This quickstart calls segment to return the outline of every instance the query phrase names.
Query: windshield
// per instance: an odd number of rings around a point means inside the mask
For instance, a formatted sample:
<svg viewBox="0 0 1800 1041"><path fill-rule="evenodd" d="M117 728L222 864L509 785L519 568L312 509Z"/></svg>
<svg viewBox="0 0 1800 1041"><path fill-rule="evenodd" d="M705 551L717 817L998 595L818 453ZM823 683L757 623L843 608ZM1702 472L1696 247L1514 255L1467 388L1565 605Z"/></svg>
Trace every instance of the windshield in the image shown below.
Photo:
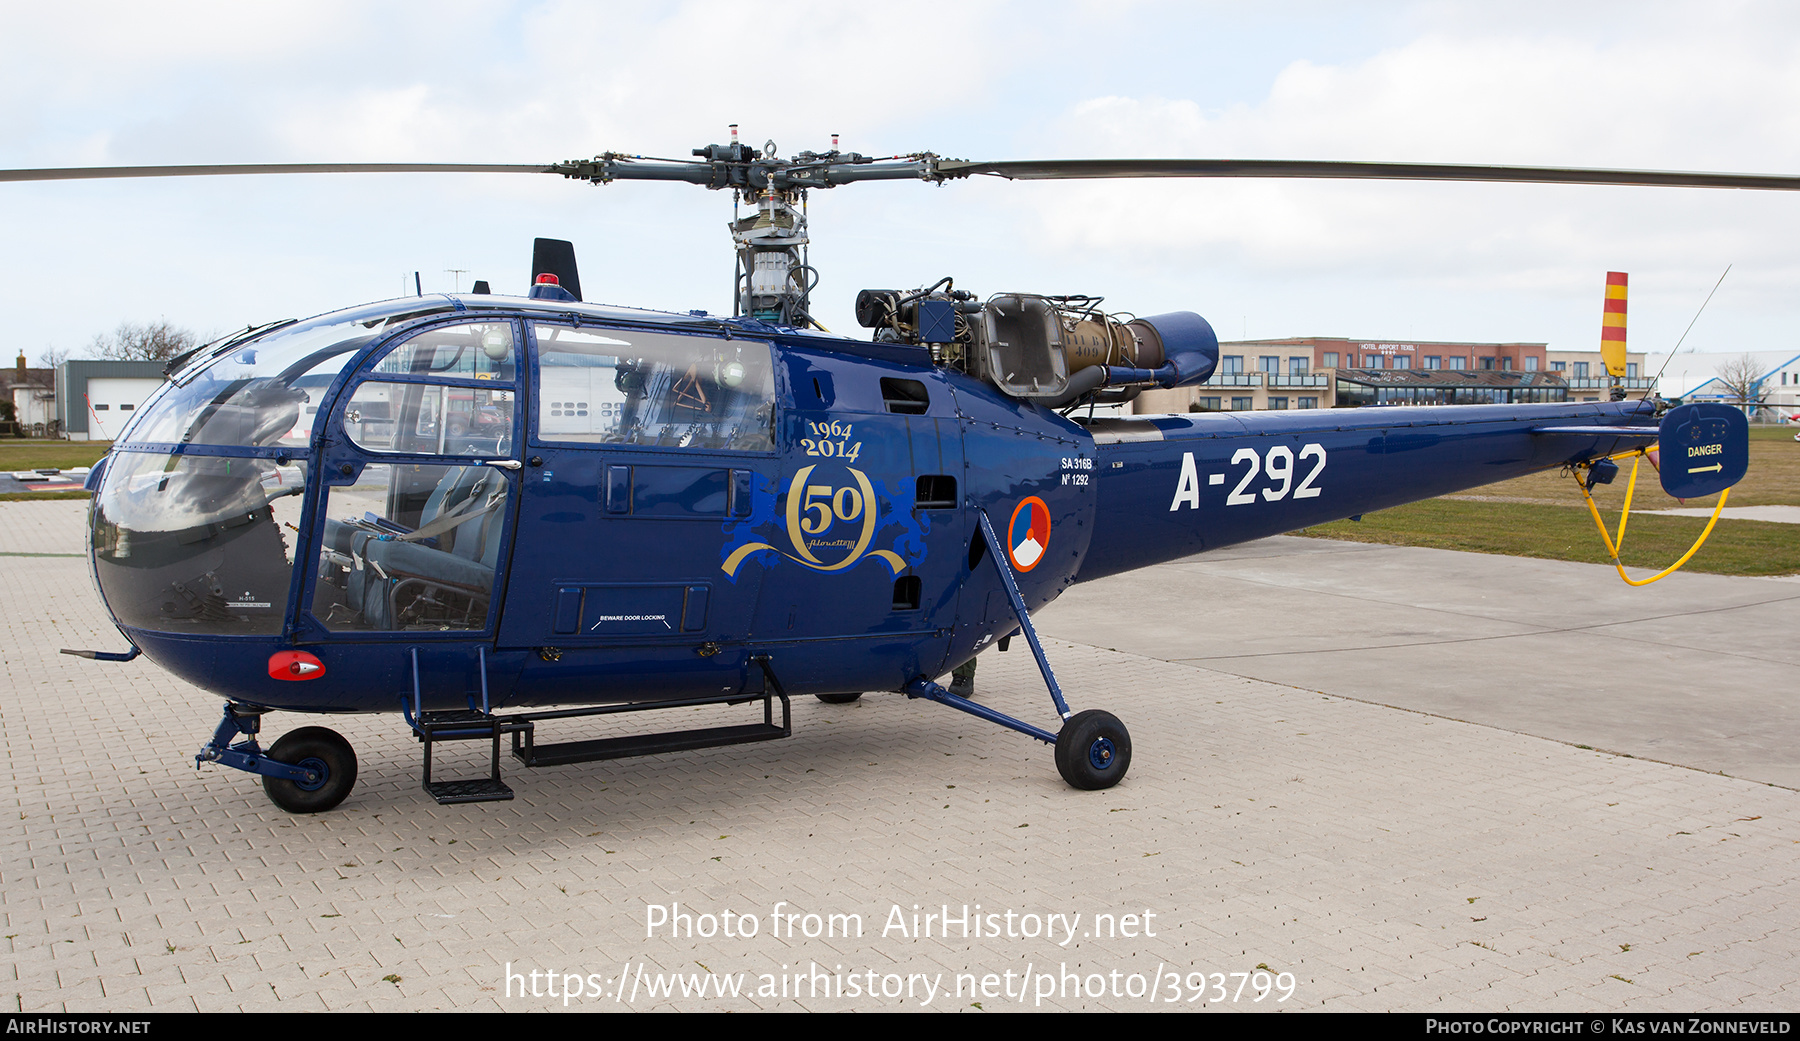
<svg viewBox="0 0 1800 1041"><path fill-rule="evenodd" d="M396 311L391 303L376 314L369 308L329 315L300 324L284 326L249 341L221 348L209 357L190 364L138 411L135 421L120 437L121 442L304 448L309 443L322 395L360 348L389 327L424 315L450 310L449 305Z"/></svg>
<svg viewBox="0 0 1800 1041"><path fill-rule="evenodd" d="M273 460L123 451L112 456L92 504L90 526L95 574L116 619L126 625L159 630L222 635L279 633L293 571L291 533L297 532L305 483L305 463L282 465Z"/></svg>

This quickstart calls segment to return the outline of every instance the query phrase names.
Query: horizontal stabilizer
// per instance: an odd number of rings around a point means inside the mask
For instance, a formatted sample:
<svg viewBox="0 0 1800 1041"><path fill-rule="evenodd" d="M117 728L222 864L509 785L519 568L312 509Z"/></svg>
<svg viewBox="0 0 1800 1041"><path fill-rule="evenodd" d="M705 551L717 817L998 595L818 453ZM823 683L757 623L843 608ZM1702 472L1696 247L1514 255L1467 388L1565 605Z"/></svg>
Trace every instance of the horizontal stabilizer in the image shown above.
<svg viewBox="0 0 1800 1041"><path fill-rule="evenodd" d="M1530 432L1534 434L1556 434L1628 437L1655 440L1659 438L1660 428L1647 426L1599 426L1561 426L1533 428Z"/></svg>

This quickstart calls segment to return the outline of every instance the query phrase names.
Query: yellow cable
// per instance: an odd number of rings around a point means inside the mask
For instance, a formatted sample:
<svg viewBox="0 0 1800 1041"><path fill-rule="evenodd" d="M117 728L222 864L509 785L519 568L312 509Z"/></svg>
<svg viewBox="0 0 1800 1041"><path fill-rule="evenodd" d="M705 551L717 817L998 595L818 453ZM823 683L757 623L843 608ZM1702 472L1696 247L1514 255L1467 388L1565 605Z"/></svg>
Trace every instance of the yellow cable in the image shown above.
<svg viewBox="0 0 1800 1041"><path fill-rule="evenodd" d="M1687 563L1709 536L1721 514L1730 490L1722 491L1711 517L1699 537L1686 553L1672 565L1648 579L1636 580L1628 576L1619 560L1638 470L1638 462L1634 461L1620 522L1618 538L1616 542L1606 528L1586 482L1578 478L1588 508L1622 580L1633 586L1648 585L1674 572ZM1636 453L1641 457L1642 451Z"/></svg>
<svg viewBox="0 0 1800 1041"><path fill-rule="evenodd" d="M1643 457L1641 453L1634 460L1623 505L1618 533L1615 542L1618 551L1622 552L1624 537L1630 509L1635 494L1635 485L1638 474L1640 463Z"/></svg>

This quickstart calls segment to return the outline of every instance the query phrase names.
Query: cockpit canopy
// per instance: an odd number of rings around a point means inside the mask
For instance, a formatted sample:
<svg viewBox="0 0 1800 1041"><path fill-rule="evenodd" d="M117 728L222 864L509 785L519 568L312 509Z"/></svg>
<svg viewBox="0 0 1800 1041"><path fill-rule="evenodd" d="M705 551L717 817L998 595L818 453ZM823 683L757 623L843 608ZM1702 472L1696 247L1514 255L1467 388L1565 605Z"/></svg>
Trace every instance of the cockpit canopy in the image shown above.
<svg viewBox="0 0 1800 1041"><path fill-rule="evenodd" d="M774 367L769 342L720 334L709 321L521 300L397 300L272 328L198 351L137 413L99 475L90 521L95 574L115 619L129 627L209 636L281 634L296 581L312 580L308 611L326 630L481 629L488 625L498 557L509 542L518 480L491 462L517 467L526 416L520 397L530 388L535 438L545 444L631 445L691 451L768 452L774 449ZM323 451L333 460L315 500L305 495ZM296 552L306 531L318 531L311 566L297 567Z"/></svg>

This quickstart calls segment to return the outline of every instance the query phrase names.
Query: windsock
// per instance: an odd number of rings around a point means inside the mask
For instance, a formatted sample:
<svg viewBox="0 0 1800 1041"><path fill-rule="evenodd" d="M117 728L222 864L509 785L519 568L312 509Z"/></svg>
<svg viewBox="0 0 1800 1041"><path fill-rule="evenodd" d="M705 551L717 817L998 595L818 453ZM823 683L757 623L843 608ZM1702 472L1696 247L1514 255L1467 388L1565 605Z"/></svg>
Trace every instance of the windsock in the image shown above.
<svg viewBox="0 0 1800 1041"><path fill-rule="evenodd" d="M1612 377L1623 377L1626 373L1627 274L1622 272L1608 272L1606 284L1601 335L1601 352L1604 365Z"/></svg>

